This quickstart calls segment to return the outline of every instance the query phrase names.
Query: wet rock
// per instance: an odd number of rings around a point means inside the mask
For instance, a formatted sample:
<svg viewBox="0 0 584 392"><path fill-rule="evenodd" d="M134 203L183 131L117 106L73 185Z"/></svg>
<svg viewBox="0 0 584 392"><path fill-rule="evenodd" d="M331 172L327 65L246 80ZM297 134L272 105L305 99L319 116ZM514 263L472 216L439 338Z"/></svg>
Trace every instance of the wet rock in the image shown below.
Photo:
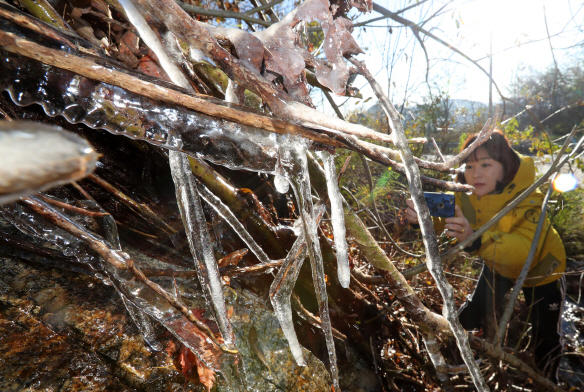
<svg viewBox="0 0 584 392"><path fill-rule="evenodd" d="M308 366L302 367L297 365L295 361L275 315L262 299L249 291L236 289L237 298L231 298L231 305L235 307L232 319L234 330L237 337L237 346L244 361L248 385L252 390L263 391L330 391L332 383L329 373L324 364L309 351L304 349L304 356ZM262 362L252 347L253 344L263 354L269 369ZM249 333L252 327L256 329L257 342L250 342ZM230 298L225 299L229 302Z"/></svg>
<svg viewBox="0 0 584 392"><path fill-rule="evenodd" d="M0 257L0 391L22 391L204 391L203 386L195 380L186 380L176 366L176 359L169 350L155 351L146 343L127 312L117 292L96 278L15 258ZM331 381L329 373L323 363L306 349L304 353L308 366L304 367L297 366L275 316L265 300L247 290L235 287L225 289L226 300L230 311L245 374L250 390L262 392L281 391L331 391ZM204 308L206 303L196 282L177 279L177 287L191 308ZM177 343L161 326L156 326L161 346L167 348ZM224 381L218 376L215 391L227 390ZM257 340L250 344L249 333L252 326L257 331ZM257 352L263 353L265 364L259 358Z"/></svg>
<svg viewBox="0 0 584 392"><path fill-rule="evenodd" d="M103 285L99 280L67 271L54 269L10 258L0 258L0 390L8 392L25 390L30 391L180 391L185 385L185 380L174 367L172 360L166 353L153 351L145 343L126 312L122 302L113 288Z"/></svg>

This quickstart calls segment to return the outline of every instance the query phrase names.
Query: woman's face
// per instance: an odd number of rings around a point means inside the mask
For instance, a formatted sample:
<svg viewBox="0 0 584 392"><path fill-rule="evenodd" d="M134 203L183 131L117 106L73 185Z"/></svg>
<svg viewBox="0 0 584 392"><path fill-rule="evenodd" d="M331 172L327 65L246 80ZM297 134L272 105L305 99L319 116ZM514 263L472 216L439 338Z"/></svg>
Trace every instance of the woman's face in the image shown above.
<svg viewBox="0 0 584 392"><path fill-rule="evenodd" d="M484 196L494 191L495 191L497 182L502 182L504 175L504 170L501 163L491 158L483 148L479 148L476 153L477 161L470 162L466 162L466 166L464 174L467 183L475 188L474 194L477 196Z"/></svg>

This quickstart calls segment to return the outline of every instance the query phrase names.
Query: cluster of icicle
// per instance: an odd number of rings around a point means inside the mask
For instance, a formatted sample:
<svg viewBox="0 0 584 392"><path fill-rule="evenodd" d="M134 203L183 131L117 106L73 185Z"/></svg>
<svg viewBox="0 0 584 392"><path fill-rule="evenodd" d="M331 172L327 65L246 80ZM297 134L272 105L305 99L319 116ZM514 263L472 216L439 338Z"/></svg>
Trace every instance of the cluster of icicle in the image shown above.
<svg viewBox="0 0 584 392"><path fill-rule="evenodd" d="M238 135L248 143L252 140L264 147L264 153L277 157L275 166L269 172L277 177L277 189L284 192L288 190L287 182L291 185L298 204L302 224L298 239L271 287L270 296L276 315L290 346L292 354L299 365L306 364L293 326L290 297L306 252L309 256L320 314L331 364L330 368L335 388L339 390L337 362L328 307L328 301L323 261L318 236L315 210L313 206L306 154L310 142L298 137L285 136L258 138L255 133ZM229 345L236 343L225 307L218 268L211 248L201 204L199 194L225 219L262 263L270 262L267 256L238 221L230 209L202 185L197 183L191 172L187 157L183 153L174 151L169 154L180 209L192 252L199 271L199 277L213 308L225 343ZM333 157L324 151L321 155L325 168L329 198L331 202L333 232L337 249L339 281L343 287L349 287L350 277L341 195L338 188ZM145 20L129 0L121 0L130 20L150 47L156 52L171 80L183 88L191 89L178 66L174 64ZM232 168L256 171L264 169L265 161L258 165L260 157L247 155L253 158L236 166L231 162ZM202 158L216 158L198 155Z"/></svg>
<svg viewBox="0 0 584 392"><path fill-rule="evenodd" d="M321 319L326 339L334 388L339 391L335 349L329 315L323 262L317 231L324 204L317 209L313 204L306 154L311 142L296 136L283 136L231 122L214 118L182 108L175 108L104 83L96 82L70 72L4 52L0 48L0 54L7 60L1 65L5 77L0 83L0 90L7 90L15 103L24 106L37 103L51 116L61 115L74 124L80 122L93 128L106 130L167 148L171 151L170 160L179 205L201 285L216 319L225 344L229 348L238 347L226 310L218 268L211 248L201 203L201 197L218 212L241 238L262 264L272 262L227 206L192 176L186 155L198 159L203 159L232 168L273 174L277 190L286 193L291 185L298 204L300 215L298 237L273 283L270 292L271 302L296 362L304 366L303 352L293 326L290 296L307 253L310 259ZM212 369L223 374L231 390L245 389L245 382L236 361L215 360L205 353L213 352L204 338L185 333L188 320L149 288L131 278L130 274L100 261L83 242L20 206L3 207L3 215L25 233L49 241L94 270L108 283L118 290L128 310L150 344L156 348L157 344L144 312L162 324ZM350 274L341 195L338 188L333 156L327 152L318 152L325 168L338 263L338 278L343 288L349 286ZM107 241L122 261L127 257L120 247L115 222L104 216L103 224L109 228ZM137 14L129 1L122 0L132 21L143 38L148 36L146 23L131 17ZM173 79L172 65L167 64L166 70ZM156 46L146 38L149 47ZM217 358L226 357L218 352ZM183 85L178 78L175 83Z"/></svg>

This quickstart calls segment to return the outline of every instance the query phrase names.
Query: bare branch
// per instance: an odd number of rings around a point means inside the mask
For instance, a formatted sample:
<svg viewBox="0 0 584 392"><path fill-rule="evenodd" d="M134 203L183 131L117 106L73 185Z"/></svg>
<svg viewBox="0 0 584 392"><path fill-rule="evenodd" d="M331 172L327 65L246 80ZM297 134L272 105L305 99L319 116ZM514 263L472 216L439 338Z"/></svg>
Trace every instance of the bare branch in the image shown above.
<svg viewBox="0 0 584 392"><path fill-rule="evenodd" d="M282 3L285 0L276 0L271 2L267 2L267 3L244 12L244 14L249 15L251 15L257 12L265 10L273 7L278 4Z"/></svg>
<svg viewBox="0 0 584 392"><path fill-rule="evenodd" d="M400 14L413 8L420 6L428 1L429 0L422 0L395 12L395 14ZM381 20L389 18L389 16L384 16L376 18L371 19L364 22L361 22L353 25L353 27L357 27L366 26L370 23Z"/></svg>
<svg viewBox="0 0 584 392"><path fill-rule="evenodd" d="M246 13L231 11L208 9L181 2L177 0L176 3L184 10L190 14L200 15L221 18L229 18L236 19L248 22L254 24L258 24L267 27L271 26L273 22L266 21L259 19L254 18L250 16Z"/></svg>
<svg viewBox="0 0 584 392"><path fill-rule="evenodd" d="M495 87L499 95L504 101L508 101L525 108L525 109L539 126L543 130L543 126L535 114L527 108L516 101L504 96L495 80L491 76L488 71L483 68L480 64L452 45L413 22L398 15L375 3L373 3L373 9L383 15L387 16L393 20L426 35L456 53L460 55L477 67L489 78Z"/></svg>
<svg viewBox="0 0 584 392"><path fill-rule="evenodd" d="M454 301L452 288L444 276L436 236L428 207L425 202L422 187L419 170L407 145L407 140L405 136L398 112L388 99L383 93L381 87L363 64L354 59L349 60L357 66L361 74L367 79L381 103L388 118L396 146L397 146L403 159L412 198L417 211L426 250L427 259L430 265L430 271L436 282L444 301L443 313L453 332L464 361L468 367L476 387L480 392L489 390L476 363L469 345L466 333L460 324Z"/></svg>

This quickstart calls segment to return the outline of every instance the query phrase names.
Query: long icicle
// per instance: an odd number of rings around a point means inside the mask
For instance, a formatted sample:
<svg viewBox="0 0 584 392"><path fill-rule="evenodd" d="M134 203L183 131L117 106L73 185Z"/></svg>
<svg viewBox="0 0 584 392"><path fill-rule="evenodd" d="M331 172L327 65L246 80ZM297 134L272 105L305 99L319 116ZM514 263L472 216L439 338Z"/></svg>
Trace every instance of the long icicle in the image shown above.
<svg viewBox="0 0 584 392"><path fill-rule="evenodd" d="M288 341L292 353L298 365L302 367L306 365L302 351L293 324L291 304L291 295L307 253L306 238L303 228L301 231L286 258L270 288L270 299L276 315L285 336ZM317 213L316 224L318 224L325 210L325 205L316 206Z"/></svg>
<svg viewBox="0 0 584 392"><path fill-rule="evenodd" d="M213 305L217 322L225 342L228 346L233 347L235 338L225 305L218 267L214 256L210 238L207 229L206 222L197 187L194 177L191 172L187 156L181 153L170 151L169 159L176 190L177 200L184 224L192 254L193 254L197 268L200 282L209 300Z"/></svg>
<svg viewBox="0 0 584 392"><path fill-rule="evenodd" d="M198 186L198 190L202 198L213 207L222 218L226 221L245 243L263 265L271 261L264 251L254 240L249 233L227 205L226 205L208 189L204 185L199 183Z"/></svg>
<svg viewBox="0 0 584 392"><path fill-rule="evenodd" d="M346 232L342 199L338 186L335 164L333 155L326 151L322 151L317 153L323 162L326 176L327 190L331 206L331 219L337 258L338 278L340 283L343 288L348 288L350 283L350 269L348 257L348 247L346 239Z"/></svg>
<svg viewBox="0 0 584 392"><path fill-rule="evenodd" d="M306 366L306 364L301 347L296 334L293 323L290 297L306 255L305 236L303 232L296 240L289 252L284 263L280 268L277 275L270 288L270 300L283 332L289 344L290 349L295 359L296 363L300 366Z"/></svg>
<svg viewBox="0 0 584 392"><path fill-rule="evenodd" d="M197 187L186 155L175 151L169 151L169 158L171 170L176 190L177 200L193 257L194 257L201 285L204 289L207 299L212 303L217 323L226 344L231 348L235 347L235 336L226 309L218 267L214 256ZM175 84L188 90L194 92L188 81L180 69L169 56L157 35L133 4L131 0L120 0L132 24L136 27L145 43L156 53L164 69Z"/></svg>
<svg viewBox="0 0 584 392"><path fill-rule="evenodd" d="M290 161L292 165L283 165L289 179L292 183L293 189L296 197L307 242L307 249L311 263L313 279L319 307L319 312L322 323L329 356L331 374L335 391L340 391L336 355L328 306L328 300L323 261L317 232L317 228L312 200L310 181L306 156L307 142L303 139L291 137L283 148L283 159Z"/></svg>
<svg viewBox="0 0 584 392"><path fill-rule="evenodd" d="M454 296L452 287L445 278L435 233L429 211L423 196L419 169L408 146L399 114L387 97L380 86L364 64L354 59L349 60L358 68L360 73L367 79L379 100L387 116L395 143L399 150L405 167L411 195L418 214L423 240L426 250L428 267L444 300L443 313L452 330L464 361L468 368L476 388L480 391L490 391L473 357L466 332L459 322L454 303Z"/></svg>

